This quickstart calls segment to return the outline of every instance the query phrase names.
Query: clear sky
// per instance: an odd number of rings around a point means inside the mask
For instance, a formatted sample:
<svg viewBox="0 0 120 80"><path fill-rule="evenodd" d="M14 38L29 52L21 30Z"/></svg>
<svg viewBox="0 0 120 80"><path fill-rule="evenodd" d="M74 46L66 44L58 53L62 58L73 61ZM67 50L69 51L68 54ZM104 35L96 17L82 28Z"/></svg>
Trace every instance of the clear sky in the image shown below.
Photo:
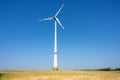
<svg viewBox="0 0 120 80"><path fill-rule="evenodd" d="M62 30L62 29L58 24L58 60L60 69L90 69L110 67L113 68L120 67L120 1L118 0L0 0L0 69L40 69L44 70L47 69L52 69L53 63L53 52L54 22L50 21L38 22L39 19L43 19L44 18L53 16L57 11L64 2L64 6L63 8L58 16L58 17L64 26L66 30Z"/></svg>

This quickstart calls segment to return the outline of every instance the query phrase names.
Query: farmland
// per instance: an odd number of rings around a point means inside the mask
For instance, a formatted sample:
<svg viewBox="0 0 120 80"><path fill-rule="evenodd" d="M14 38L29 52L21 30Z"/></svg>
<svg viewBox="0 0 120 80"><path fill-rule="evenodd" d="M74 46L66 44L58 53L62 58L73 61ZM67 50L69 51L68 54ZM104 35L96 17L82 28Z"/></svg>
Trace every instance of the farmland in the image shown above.
<svg viewBox="0 0 120 80"><path fill-rule="evenodd" d="M79 71L65 70L55 71L51 71L49 70L50 71L44 70L46 71L38 70L30 70L32 71L26 70L8 70L4 71L6 70L1 70L0 73L0 80L120 80L120 71Z"/></svg>

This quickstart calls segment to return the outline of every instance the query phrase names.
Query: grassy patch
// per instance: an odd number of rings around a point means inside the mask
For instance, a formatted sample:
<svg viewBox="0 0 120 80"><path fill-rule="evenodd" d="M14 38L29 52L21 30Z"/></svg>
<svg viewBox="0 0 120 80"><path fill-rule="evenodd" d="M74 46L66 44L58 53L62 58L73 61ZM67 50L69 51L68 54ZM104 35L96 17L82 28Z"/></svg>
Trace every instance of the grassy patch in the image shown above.
<svg viewBox="0 0 120 80"><path fill-rule="evenodd" d="M3 78L3 74L0 73L0 80L4 80L1 78Z"/></svg>

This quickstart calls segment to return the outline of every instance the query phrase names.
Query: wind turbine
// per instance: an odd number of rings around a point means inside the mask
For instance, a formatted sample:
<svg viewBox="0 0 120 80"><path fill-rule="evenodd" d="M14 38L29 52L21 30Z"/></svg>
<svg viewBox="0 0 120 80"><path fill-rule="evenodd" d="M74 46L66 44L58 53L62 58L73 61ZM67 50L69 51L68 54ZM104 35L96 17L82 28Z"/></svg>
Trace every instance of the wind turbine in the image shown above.
<svg viewBox="0 0 120 80"><path fill-rule="evenodd" d="M57 47L57 22L62 28L63 30L64 28L60 21L57 17L57 16L60 12L64 5L63 3L62 5L55 15L52 17L46 18L38 21L52 20L54 20L55 24L54 29L54 59L53 66L53 70L58 70L60 68L58 68L57 55L58 54Z"/></svg>

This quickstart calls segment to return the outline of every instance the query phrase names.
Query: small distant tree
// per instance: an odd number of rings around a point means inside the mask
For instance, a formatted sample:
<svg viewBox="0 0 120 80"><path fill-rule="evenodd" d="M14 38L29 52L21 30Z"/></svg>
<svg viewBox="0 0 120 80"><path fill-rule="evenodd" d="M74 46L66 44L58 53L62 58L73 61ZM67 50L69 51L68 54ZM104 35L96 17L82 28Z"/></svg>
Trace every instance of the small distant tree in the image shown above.
<svg viewBox="0 0 120 80"><path fill-rule="evenodd" d="M114 71L120 71L120 68L115 68Z"/></svg>

